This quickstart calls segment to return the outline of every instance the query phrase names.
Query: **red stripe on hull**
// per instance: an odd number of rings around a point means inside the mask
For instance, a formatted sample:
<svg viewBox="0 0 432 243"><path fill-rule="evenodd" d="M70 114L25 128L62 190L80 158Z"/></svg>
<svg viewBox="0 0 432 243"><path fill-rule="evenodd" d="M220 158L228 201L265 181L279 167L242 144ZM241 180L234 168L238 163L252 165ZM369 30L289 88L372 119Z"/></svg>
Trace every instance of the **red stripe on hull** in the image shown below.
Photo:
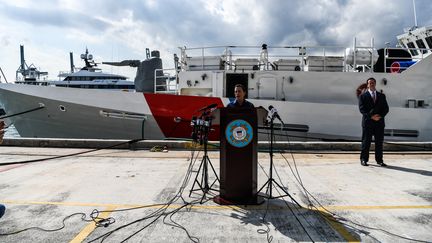
<svg viewBox="0 0 432 243"><path fill-rule="evenodd" d="M211 104L217 104L218 108L224 107L221 99L217 97L184 96L182 95L156 94L149 94L145 93L144 96L156 121L161 129L165 137L170 138L190 138L192 130L190 124L192 116L198 116L202 113L197 111L200 109ZM214 131L210 132L209 137L210 140L219 140L219 125L213 125Z"/></svg>

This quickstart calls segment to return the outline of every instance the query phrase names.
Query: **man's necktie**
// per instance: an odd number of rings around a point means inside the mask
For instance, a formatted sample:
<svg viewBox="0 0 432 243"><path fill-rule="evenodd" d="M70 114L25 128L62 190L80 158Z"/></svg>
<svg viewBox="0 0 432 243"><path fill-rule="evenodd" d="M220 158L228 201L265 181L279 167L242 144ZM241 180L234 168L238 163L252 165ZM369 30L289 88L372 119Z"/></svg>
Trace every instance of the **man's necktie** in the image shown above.
<svg viewBox="0 0 432 243"><path fill-rule="evenodd" d="M376 96L375 92L372 92L372 97L375 104L376 101Z"/></svg>

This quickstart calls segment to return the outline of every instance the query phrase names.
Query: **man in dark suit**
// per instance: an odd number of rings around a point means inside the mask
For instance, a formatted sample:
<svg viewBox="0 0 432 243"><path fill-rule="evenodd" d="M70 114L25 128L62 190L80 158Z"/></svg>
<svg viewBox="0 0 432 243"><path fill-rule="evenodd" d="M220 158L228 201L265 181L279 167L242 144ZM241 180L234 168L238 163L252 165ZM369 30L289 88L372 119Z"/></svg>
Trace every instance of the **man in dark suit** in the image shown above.
<svg viewBox="0 0 432 243"><path fill-rule="evenodd" d="M370 77L367 81L367 90L359 96L359 109L363 116L362 121L362 142L360 159L361 165L368 167L369 153L372 137L374 135L375 143L375 161L382 166L386 166L383 160L383 148L384 132L385 122L384 118L390 110L386 100L386 96L382 93L376 91L376 80Z"/></svg>

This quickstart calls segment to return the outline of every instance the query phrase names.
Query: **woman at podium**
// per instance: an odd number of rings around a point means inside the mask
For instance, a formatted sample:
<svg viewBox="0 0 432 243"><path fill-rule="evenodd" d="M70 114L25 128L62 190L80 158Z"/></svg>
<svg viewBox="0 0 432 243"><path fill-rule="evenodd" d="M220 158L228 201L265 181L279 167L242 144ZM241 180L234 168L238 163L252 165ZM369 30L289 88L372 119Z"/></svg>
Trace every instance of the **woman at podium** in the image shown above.
<svg viewBox="0 0 432 243"><path fill-rule="evenodd" d="M246 93L247 92L245 87L241 84L237 84L236 83L234 92L235 94L235 100L231 102L226 106L229 108L254 108L254 105L250 102L245 99Z"/></svg>

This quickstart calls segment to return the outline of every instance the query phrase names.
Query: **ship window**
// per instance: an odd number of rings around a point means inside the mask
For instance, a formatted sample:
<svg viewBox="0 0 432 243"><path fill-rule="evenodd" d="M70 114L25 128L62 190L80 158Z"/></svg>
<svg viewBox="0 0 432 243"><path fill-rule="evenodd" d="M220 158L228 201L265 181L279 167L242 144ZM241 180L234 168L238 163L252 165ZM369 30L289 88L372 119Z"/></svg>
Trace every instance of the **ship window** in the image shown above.
<svg viewBox="0 0 432 243"><path fill-rule="evenodd" d="M419 135L419 131L417 130L399 129L385 129L384 134L386 136L406 137L418 137Z"/></svg>
<svg viewBox="0 0 432 243"><path fill-rule="evenodd" d="M432 49L432 36L429 36L425 38L426 42L427 42L428 48Z"/></svg>
<svg viewBox="0 0 432 243"><path fill-rule="evenodd" d="M411 49L409 50L412 55L415 56L419 54L417 50L413 49ZM408 48L416 48L413 42L408 42L410 43L407 43Z"/></svg>
<svg viewBox="0 0 432 243"><path fill-rule="evenodd" d="M419 48L426 49L426 47L422 39L418 39L420 40L416 40L417 45ZM421 50L419 51L423 53L423 54L427 53L427 50Z"/></svg>

